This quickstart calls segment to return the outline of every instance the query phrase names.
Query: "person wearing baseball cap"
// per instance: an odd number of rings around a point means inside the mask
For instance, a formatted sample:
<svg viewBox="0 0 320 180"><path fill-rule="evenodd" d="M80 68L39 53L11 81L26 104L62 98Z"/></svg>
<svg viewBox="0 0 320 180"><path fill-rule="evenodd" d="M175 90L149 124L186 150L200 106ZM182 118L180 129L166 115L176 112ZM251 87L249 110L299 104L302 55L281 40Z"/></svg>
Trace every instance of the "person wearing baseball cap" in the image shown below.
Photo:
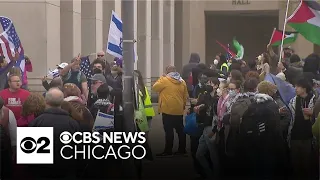
<svg viewBox="0 0 320 180"><path fill-rule="evenodd" d="M56 65L58 70L59 75L61 75L62 68L63 70L67 65L68 67L68 63L62 62L64 63L59 63L61 64Z"/></svg>
<svg viewBox="0 0 320 180"><path fill-rule="evenodd" d="M96 94L97 90L99 87L101 85L105 83L106 83L106 79L104 75L102 73L100 74L96 74L90 78L89 78L91 81L91 92L94 94Z"/></svg>
<svg viewBox="0 0 320 180"><path fill-rule="evenodd" d="M89 79L91 82L90 90L91 92L90 97L89 95L87 104L89 107L94 104L97 99L98 99L97 94L97 90L102 84L106 84L107 82L105 76L101 73L97 74L95 74L90 78Z"/></svg>

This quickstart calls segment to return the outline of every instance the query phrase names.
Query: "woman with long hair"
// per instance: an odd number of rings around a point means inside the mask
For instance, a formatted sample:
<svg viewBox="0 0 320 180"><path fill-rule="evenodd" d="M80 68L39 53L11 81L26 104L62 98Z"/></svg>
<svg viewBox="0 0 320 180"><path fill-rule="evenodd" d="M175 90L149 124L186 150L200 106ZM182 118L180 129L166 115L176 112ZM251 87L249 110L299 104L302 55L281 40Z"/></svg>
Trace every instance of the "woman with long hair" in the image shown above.
<svg viewBox="0 0 320 180"><path fill-rule="evenodd" d="M258 56L258 60L259 64L258 67L259 69L257 70L261 70L260 73L260 81L263 81L266 75L266 74L270 73L270 65L269 65L271 61L271 58L269 54L267 53L262 53L262 54Z"/></svg>
<svg viewBox="0 0 320 180"><path fill-rule="evenodd" d="M148 133L151 127L152 118L156 115L155 114L151 101L147 88L145 86L141 72L137 70L134 70L134 71L138 77L138 81L139 97L138 101L143 101L138 103L139 105L142 104L144 109L144 113L140 113L144 115L145 115L148 123L149 129L146 133L146 137L148 141ZM145 144L147 150L147 154L146 158L153 161L152 152L149 144ZM139 107L137 111L141 111L141 107ZM138 130L142 131L141 129Z"/></svg>
<svg viewBox="0 0 320 180"><path fill-rule="evenodd" d="M140 71L138 70L134 70L134 71L138 76L138 87L142 94L142 99L144 102L145 112L147 117L149 128L151 128L151 121L152 119L155 115L154 109L153 109L151 101L151 96L150 98L149 93L144 83L142 75Z"/></svg>
<svg viewBox="0 0 320 180"><path fill-rule="evenodd" d="M87 108L85 103L81 97L81 92L79 88L74 84L70 83L66 83L63 88L63 92L65 96L64 102L65 101L70 102L70 103L78 112L78 113L82 114L82 119L81 124L80 124L83 131L91 131L92 129L94 120L88 108Z"/></svg>

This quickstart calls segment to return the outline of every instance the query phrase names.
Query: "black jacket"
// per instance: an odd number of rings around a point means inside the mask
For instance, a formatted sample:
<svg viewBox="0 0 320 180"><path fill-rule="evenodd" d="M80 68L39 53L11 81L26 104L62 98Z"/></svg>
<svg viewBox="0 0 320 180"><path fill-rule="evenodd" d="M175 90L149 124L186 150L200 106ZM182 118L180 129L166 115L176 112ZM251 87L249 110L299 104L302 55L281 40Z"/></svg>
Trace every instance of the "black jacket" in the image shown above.
<svg viewBox="0 0 320 180"><path fill-rule="evenodd" d="M60 178L68 176L71 174L75 174L76 166L76 160L64 160L60 154L60 150L63 145L60 140L60 134L65 131L69 132L72 134L80 130L78 122L72 119L69 113L59 108L49 108L44 111L44 113L39 116L29 123L29 127L54 127L54 164L50 165L33 165L29 166L32 173L36 178Z"/></svg>
<svg viewBox="0 0 320 180"><path fill-rule="evenodd" d="M103 113L113 115L113 107L111 105L113 104L108 100L110 99L97 99L94 103L90 108L90 111L94 119L96 118L97 114L99 111Z"/></svg>
<svg viewBox="0 0 320 180"><path fill-rule="evenodd" d="M272 179L276 180L280 179L283 180L286 175L288 160L286 149L286 144L281 132L280 121L279 107L276 103L270 96L263 94L257 94L255 97L255 101L249 106L248 110L244 113L240 127L240 133L237 138L238 150L236 151L238 164L238 167L241 167L241 175L242 179L248 179L252 180L261 179Z"/></svg>
<svg viewBox="0 0 320 180"><path fill-rule="evenodd" d="M197 105L205 104L199 110L199 115L198 113L196 117L197 119L197 123L202 127L212 126L213 124L213 118L217 113L217 109L218 97L216 94L212 97L209 93L206 92L202 94L201 93L198 99ZM213 127L213 132L215 132L216 128L217 127Z"/></svg>

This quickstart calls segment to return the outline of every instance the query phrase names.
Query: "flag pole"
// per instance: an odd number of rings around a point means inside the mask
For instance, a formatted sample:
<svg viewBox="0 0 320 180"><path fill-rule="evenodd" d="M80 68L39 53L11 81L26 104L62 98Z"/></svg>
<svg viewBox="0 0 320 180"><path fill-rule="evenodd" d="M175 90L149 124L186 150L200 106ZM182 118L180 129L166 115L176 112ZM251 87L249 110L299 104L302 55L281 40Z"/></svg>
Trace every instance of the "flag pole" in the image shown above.
<svg viewBox="0 0 320 180"><path fill-rule="evenodd" d="M276 28L274 28L273 31L272 35L269 42L269 45L271 45L271 42L273 38L274 34L276 30Z"/></svg>
<svg viewBox="0 0 320 180"><path fill-rule="evenodd" d="M283 28L282 38L281 43L279 58L279 62L281 62L283 50L283 46L285 33L286 29L287 19L289 7L289 4L290 0L287 0L286 8L285 17Z"/></svg>
<svg viewBox="0 0 320 180"><path fill-rule="evenodd" d="M134 43L136 42L134 38L134 12L135 14L134 5L134 0L122 0L121 3L122 12L123 30L123 68L124 72L123 79L123 95L122 93L123 101L124 120L123 124L124 132L128 133L129 132L136 132L134 116L134 109L133 84L134 62ZM136 179L138 175L136 171L137 167L136 168L135 162L133 158L129 158L129 159L123 162L124 178L132 179ZM129 143L128 145L131 149L133 147L133 143Z"/></svg>

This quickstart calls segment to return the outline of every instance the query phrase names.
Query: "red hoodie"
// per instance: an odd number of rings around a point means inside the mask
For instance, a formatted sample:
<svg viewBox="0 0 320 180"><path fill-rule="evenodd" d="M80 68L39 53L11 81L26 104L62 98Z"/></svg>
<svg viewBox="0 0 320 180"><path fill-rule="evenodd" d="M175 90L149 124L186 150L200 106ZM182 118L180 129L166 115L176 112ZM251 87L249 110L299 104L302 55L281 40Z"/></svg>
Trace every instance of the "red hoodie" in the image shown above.
<svg viewBox="0 0 320 180"><path fill-rule="evenodd" d="M0 96L4 101L5 104L4 105L8 108L14 113L15 117L17 120L21 118L22 105L30 94L30 92L28 91L23 89L19 89L19 90L15 92L11 92L9 89L5 89L1 91L0 92Z"/></svg>

